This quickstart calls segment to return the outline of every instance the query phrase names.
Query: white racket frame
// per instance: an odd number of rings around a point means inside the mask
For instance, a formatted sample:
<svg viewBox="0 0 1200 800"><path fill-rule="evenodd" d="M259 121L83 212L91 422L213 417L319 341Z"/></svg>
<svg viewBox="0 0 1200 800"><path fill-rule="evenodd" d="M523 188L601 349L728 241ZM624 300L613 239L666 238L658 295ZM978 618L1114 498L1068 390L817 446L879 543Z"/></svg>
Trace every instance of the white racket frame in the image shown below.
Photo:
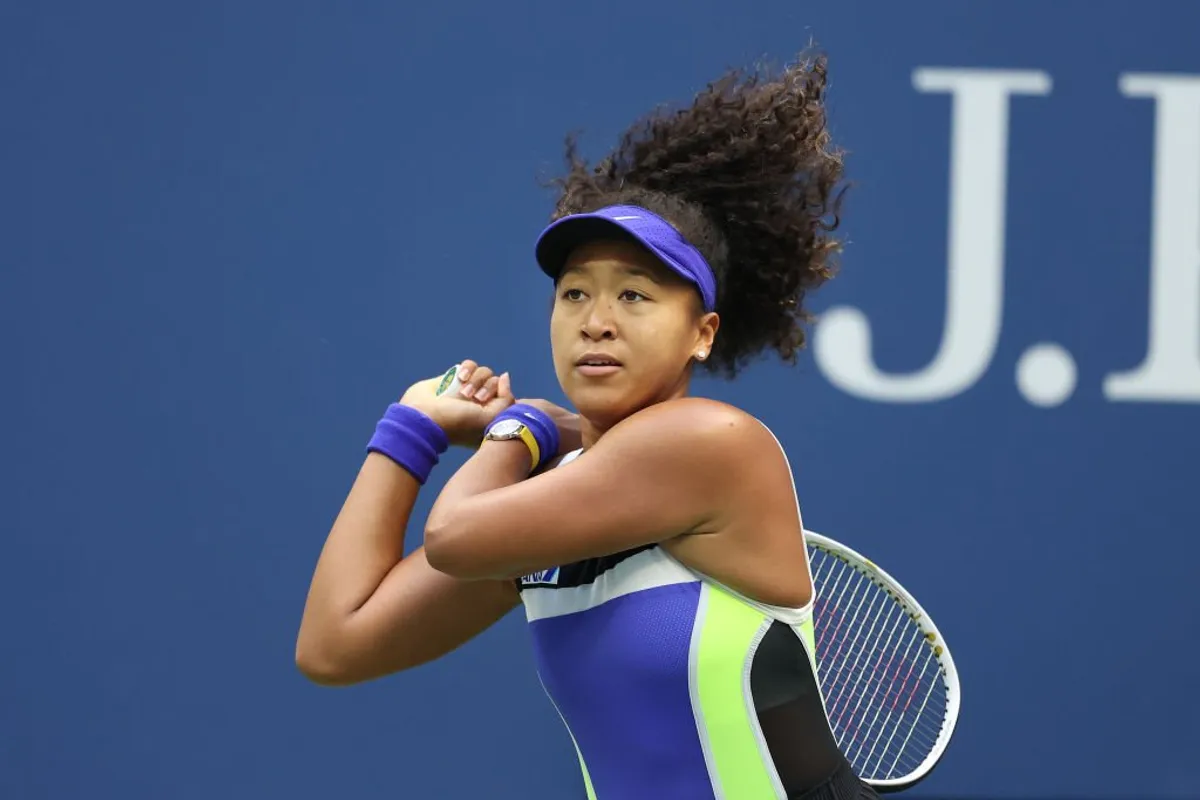
<svg viewBox="0 0 1200 800"><path fill-rule="evenodd" d="M880 792L892 792L910 788L928 776L944 754L957 724L961 701L961 692L957 670L949 648L940 632L929 615L912 595L893 577L869 559L842 543L814 531L805 529L804 534L807 547L816 547L845 560L889 593L921 630L944 671L947 695L947 705L945 717L937 739L930 753L915 770L902 777L886 779L863 779ZM820 589L813 574L815 598L820 599ZM818 652L818 678L822 672Z"/></svg>

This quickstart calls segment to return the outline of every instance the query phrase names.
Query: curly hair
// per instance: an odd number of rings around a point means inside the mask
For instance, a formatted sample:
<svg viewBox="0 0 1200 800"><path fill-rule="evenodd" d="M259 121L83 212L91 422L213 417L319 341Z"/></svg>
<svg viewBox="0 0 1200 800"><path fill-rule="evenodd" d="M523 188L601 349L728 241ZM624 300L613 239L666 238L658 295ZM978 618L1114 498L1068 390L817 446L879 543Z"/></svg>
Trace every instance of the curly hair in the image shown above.
<svg viewBox="0 0 1200 800"><path fill-rule="evenodd" d="M593 167L579 156L576 134L566 137L567 173L552 182L559 192L552 219L616 204L640 205L668 220L704 255L716 274L721 328L709 360L701 363L709 372L731 378L762 352L772 350L790 364L807 342L803 325L812 319L804 307L805 295L832 277L841 242L830 235L838 228L843 176L843 151L833 146L826 119L827 59L823 56L804 56L774 77L762 70L731 70L698 94L690 106L675 110L661 108L628 127L615 148Z"/></svg>

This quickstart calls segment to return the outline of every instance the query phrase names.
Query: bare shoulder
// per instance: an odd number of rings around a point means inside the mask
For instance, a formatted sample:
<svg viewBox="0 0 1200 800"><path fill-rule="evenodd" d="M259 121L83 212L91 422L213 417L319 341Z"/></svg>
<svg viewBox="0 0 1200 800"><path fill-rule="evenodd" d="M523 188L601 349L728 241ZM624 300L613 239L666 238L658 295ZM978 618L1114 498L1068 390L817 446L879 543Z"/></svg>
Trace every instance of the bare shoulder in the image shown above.
<svg viewBox="0 0 1200 800"><path fill-rule="evenodd" d="M696 397L686 397L655 404L632 415L623 423L664 425L662 424L676 424L706 431L732 430L749 432L758 431L767 433L759 420L736 406L712 399Z"/></svg>
<svg viewBox="0 0 1200 800"><path fill-rule="evenodd" d="M758 419L736 406L707 398L687 397L655 404L632 415L613 429L614 434L619 428L631 436L652 439L659 447L663 443L674 443L693 452L698 448L719 450L726 459L735 458L740 454L761 455L764 448L778 449L773 434Z"/></svg>

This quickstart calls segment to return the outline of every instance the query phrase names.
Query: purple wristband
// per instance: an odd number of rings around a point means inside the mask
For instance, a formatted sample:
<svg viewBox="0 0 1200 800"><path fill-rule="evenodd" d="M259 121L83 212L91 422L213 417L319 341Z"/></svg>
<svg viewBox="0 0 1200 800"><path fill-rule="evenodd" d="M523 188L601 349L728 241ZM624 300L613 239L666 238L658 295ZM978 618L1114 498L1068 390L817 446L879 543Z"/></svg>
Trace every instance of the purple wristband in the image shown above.
<svg viewBox="0 0 1200 800"><path fill-rule="evenodd" d="M387 457L409 472L423 486L441 454L450 446L447 435L430 417L415 408L397 403L392 403L378 423L373 436L367 446L368 452L377 452Z"/></svg>
<svg viewBox="0 0 1200 800"><path fill-rule="evenodd" d="M501 420L514 419L522 423L530 430L538 444L540 460L533 471L540 468L557 455L560 443L560 435L556 424L547 413L529 404L515 404L498 414L487 427L487 432Z"/></svg>

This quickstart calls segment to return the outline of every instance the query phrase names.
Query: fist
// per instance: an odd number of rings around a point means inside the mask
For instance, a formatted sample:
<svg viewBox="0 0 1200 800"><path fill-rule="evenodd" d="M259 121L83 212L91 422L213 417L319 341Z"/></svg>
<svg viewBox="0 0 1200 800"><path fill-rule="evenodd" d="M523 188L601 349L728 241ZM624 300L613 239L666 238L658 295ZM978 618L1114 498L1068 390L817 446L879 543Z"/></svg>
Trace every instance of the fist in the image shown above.
<svg viewBox="0 0 1200 800"><path fill-rule="evenodd" d="M459 366L458 378L463 384L456 393L437 395L436 391L442 379L441 375L414 383L404 394L399 402L423 412L442 428L452 444L476 448L481 443L484 430L496 415L514 403L509 374L496 375L492 369L466 359Z"/></svg>

